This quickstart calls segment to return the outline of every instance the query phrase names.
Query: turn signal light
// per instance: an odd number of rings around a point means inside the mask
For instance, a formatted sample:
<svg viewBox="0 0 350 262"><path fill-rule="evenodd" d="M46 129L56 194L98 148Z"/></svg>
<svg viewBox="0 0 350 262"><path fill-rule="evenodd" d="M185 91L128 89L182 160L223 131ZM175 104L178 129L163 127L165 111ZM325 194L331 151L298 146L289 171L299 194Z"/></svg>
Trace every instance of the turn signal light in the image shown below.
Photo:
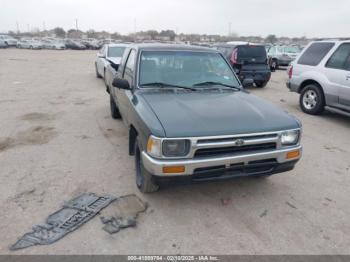
<svg viewBox="0 0 350 262"><path fill-rule="evenodd" d="M177 173L181 173L185 172L185 167L183 166L166 166L168 167L163 167L163 173L169 173L167 174Z"/></svg>
<svg viewBox="0 0 350 262"><path fill-rule="evenodd" d="M291 159L296 158L300 156L300 152L299 150L295 150L295 151L288 152L286 156L286 159Z"/></svg>

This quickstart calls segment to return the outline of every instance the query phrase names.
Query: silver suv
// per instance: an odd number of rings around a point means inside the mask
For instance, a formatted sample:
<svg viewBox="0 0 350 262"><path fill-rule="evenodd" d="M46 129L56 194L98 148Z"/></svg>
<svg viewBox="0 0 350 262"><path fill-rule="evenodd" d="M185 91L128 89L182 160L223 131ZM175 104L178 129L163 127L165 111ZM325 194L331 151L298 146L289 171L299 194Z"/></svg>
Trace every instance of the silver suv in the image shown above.
<svg viewBox="0 0 350 262"><path fill-rule="evenodd" d="M300 52L300 49L296 46L271 46L268 50L268 60L270 67L271 71L275 71L276 70L281 66L289 66L292 61L297 57Z"/></svg>
<svg viewBox="0 0 350 262"><path fill-rule="evenodd" d="M318 41L310 43L288 69L288 73L289 79L286 86L292 91L300 94L300 99L299 101L301 109L306 113L314 115L322 113L324 109L337 113L350 116L350 40L345 41L334 40Z"/></svg>

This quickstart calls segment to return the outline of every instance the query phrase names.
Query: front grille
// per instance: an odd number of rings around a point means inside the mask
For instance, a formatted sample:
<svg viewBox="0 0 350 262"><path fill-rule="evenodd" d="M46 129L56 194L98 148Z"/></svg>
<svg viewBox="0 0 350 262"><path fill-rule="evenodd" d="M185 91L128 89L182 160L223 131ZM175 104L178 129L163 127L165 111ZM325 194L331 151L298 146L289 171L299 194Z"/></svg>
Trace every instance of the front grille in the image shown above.
<svg viewBox="0 0 350 262"><path fill-rule="evenodd" d="M232 164L228 167L222 166L218 166L199 168L195 169L193 175L193 179L196 180L207 179L220 178L240 176L259 175L267 174L273 171L277 164L276 159L264 159L266 160L252 161L247 164L241 163Z"/></svg>
<svg viewBox="0 0 350 262"><path fill-rule="evenodd" d="M198 146L199 145L207 143L212 143L227 142L231 142L236 140L238 138L234 137L226 137L222 138L217 138L203 139L199 139L197 142ZM264 139L271 138L275 138L278 136L275 134L268 134L264 135L256 135L240 137L246 141L257 139Z"/></svg>
<svg viewBox="0 0 350 262"><path fill-rule="evenodd" d="M194 157L196 158L209 157L217 157L236 154L237 153L244 153L257 152L276 149L276 143L261 143L263 144L246 145L240 146L224 147L220 147L208 148L198 149L195 153Z"/></svg>

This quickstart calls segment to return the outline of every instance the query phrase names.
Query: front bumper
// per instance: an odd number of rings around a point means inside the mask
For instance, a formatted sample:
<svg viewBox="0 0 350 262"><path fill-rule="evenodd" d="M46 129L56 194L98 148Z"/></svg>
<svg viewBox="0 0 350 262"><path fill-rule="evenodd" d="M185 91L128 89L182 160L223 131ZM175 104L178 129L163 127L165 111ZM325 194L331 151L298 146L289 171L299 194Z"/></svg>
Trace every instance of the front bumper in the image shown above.
<svg viewBox="0 0 350 262"><path fill-rule="evenodd" d="M228 169L238 164L242 166L243 169L253 163L263 162L264 160L268 161L275 160L274 168L270 173L278 173L278 166L282 166L288 163L294 163L299 160L301 156L302 145L295 146L267 152L263 152L237 155L213 158L197 159L166 160L162 159L157 159L150 157L144 150L142 153L142 158L143 164L147 171L154 175L159 177L182 176L191 176L207 168L210 170L210 168L221 167L223 166ZM163 173L163 167L173 167L175 166L184 166L185 168L184 172L180 173L175 173L169 174ZM300 154L296 157L291 159L287 159L287 153L299 150ZM259 175L257 172L253 175Z"/></svg>

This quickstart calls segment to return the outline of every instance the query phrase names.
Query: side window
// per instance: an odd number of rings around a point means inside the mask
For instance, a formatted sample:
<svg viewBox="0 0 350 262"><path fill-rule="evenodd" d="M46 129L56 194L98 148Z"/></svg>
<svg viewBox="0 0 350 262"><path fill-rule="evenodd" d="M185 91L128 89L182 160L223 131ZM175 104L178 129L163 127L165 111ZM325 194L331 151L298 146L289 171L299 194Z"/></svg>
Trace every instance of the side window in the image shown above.
<svg viewBox="0 0 350 262"><path fill-rule="evenodd" d="M326 42L321 42L317 43L312 43L299 59L298 64L313 66L317 66L332 48L334 45L334 43Z"/></svg>
<svg viewBox="0 0 350 262"><path fill-rule="evenodd" d="M338 47L338 48L330 58L327 63L326 66L326 67L330 68L339 69L345 69L347 61L349 61L350 51L350 43L346 43L348 44L343 44Z"/></svg>
<svg viewBox="0 0 350 262"><path fill-rule="evenodd" d="M347 61L345 63L345 70L350 71L350 56L348 56Z"/></svg>
<svg viewBox="0 0 350 262"><path fill-rule="evenodd" d="M124 78L129 81L130 85L133 83L133 79L135 67L136 50L131 50L131 51L126 62L124 71L123 78Z"/></svg>

